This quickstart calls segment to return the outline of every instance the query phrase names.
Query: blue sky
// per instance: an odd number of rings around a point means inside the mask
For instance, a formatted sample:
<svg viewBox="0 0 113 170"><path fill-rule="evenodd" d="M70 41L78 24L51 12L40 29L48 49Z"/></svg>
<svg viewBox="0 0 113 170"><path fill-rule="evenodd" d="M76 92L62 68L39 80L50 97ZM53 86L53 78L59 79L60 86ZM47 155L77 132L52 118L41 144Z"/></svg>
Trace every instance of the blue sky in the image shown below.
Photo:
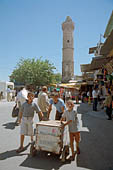
<svg viewBox="0 0 113 170"><path fill-rule="evenodd" d="M16 65L19 61L21 57L28 58L39 58L41 55L43 60L47 59L56 66L56 72L62 72L62 40L63 36L61 24L64 22L67 16L70 16L75 24L74 37L74 69L76 75L81 75L80 64L85 64L90 63L93 56L88 54L88 51L90 47L96 46L100 38L100 34L104 34L105 30L113 8L113 0L0 0L0 80L9 80L9 76L12 72ZM101 40L104 42L104 39Z"/></svg>

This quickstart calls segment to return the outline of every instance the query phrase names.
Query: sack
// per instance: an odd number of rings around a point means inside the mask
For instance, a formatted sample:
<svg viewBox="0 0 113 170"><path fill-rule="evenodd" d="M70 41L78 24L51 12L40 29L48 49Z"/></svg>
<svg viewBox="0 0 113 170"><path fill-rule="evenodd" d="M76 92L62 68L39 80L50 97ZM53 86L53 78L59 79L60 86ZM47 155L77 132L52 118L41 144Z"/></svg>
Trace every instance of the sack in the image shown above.
<svg viewBox="0 0 113 170"><path fill-rule="evenodd" d="M17 108L17 103L13 108L12 112L12 116L13 118L18 116L19 112L19 108Z"/></svg>

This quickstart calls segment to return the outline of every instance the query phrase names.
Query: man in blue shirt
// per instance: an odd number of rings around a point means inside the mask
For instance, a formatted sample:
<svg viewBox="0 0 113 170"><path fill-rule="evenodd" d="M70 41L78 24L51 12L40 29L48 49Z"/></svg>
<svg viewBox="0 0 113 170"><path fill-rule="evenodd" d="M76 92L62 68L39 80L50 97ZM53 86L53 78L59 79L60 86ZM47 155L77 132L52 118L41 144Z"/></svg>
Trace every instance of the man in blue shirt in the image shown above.
<svg viewBox="0 0 113 170"><path fill-rule="evenodd" d="M60 97L59 99L59 95L57 93L53 94L53 95L49 102L50 103L48 111L48 118L49 118L51 110L52 110L52 106L53 104L56 108L56 111L55 120L60 120L65 109L66 109L65 106L64 102Z"/></svg>

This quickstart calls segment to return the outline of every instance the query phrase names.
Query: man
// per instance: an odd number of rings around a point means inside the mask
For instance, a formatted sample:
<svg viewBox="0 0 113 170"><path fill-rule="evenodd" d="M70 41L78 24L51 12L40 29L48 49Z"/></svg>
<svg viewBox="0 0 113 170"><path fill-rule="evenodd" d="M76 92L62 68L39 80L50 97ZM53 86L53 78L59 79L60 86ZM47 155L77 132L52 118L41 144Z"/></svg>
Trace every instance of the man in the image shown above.
<svg viewBox="0 0 113 170"><path fill-rule="evenodd" d="M67 101L72 98L71 92L69 90L65 92L65 96L66 100Z"/></svg>
<svg viewBox="0 0 113 170"><path fill-rule="evenodd" d="M108 120L112 120L112 98L111 91L109 89L107 92L107 96L104 102L104 106L106 107L106 113L108 117Z"/></svg>
<svg viewBox="0 0 113 170"><path fill-rule="evenodd" d="M93 101L93 111L97 111L98 97L98 89L95 85L92 93Z"/></svg>
<svg viewBox="0 0 113 170"><path fill-rule="evenodd" d="M77 105L79 102L79 90L77 89L75 89L75 99Z"/></svg>
<svg viewBox="0 0 113 170"><path fill-rule="evenodd" d="M54 93L56 94L53 94L53 96L50 100L49 103L50 103L48 111L48 118L50 115L50 113L52 109L52 105L54 105L56 107L56 111L55 120L60 120L65 109L66 109L65 106L64 102L61 98L60 100L58 93Z"/></svg>
<svg viewBox="0 0 113 170"><path fill-rule="evenodd" d="M25 87L21 87L21 90L18 92L17 97L18 103L19 101L21 106L27 99L28 92Z"/></svg>
<svg viewBox="0 0 113 170"><path fill-rule="evenodd" d="M43 85L42 90L39 94L38 97L38 105L42 112L44 116L43 120L44 118L44 120L48 120L47 111L48 113L49 102L47 92L47 88L48 87L44 86ZM41 120L40 116L39 119Z"/></svg>
<svg viewBox="0 0 113 170"><path fill-rule="evenodd" d="M16 98L16 102L19 108L19 111L23 103L25 103L27 99L28 92L25 87L21 87L20 91L18 93ZM18 125L19 116L18 118L17 116L17 119L15 123Z"/></svg>
<svg viewBox="0 0 113 170"><path fill-rule="evenodd" d="M10 87L8 85L7 92L7 100L9 103L12 99L12 93Z"/></svg>

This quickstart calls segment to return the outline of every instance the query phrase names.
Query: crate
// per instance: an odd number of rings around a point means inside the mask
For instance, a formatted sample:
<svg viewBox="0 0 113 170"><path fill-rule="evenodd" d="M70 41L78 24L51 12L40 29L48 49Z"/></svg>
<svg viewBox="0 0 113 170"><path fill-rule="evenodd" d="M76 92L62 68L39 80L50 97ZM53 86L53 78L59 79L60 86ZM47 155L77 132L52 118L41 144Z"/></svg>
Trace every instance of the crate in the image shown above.
<svg viewBox="0 0 113 170"><path fill-rule="evenodd" d="M48 121L42 121L37 124L36 125L36 135L35 146L36 150L40 150L52 152L58 154L60 154L62 151L62 149L64 146L69 144L69 140L68 131L67 125L64 129L60 127L62 127L62 125L60 121L50 120Z"/></svg>

